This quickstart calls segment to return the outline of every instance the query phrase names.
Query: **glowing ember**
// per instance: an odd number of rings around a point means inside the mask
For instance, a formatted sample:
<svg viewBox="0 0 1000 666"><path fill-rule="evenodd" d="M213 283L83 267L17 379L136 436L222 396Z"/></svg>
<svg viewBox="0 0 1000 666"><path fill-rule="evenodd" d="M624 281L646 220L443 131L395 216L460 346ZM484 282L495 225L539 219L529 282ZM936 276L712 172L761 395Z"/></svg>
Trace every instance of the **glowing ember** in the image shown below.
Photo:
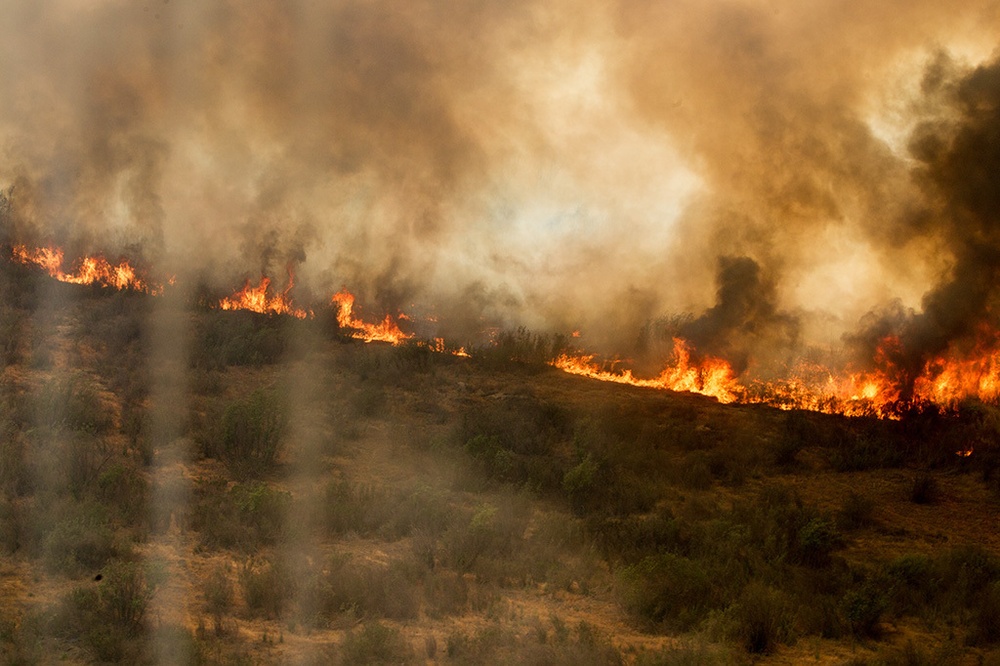
<svg viewBox="0 0 1000 666"><path fill-rule="evenodd" d="M234 293L231 297L222 299L218 305L222 310L233 310L242 309L264 314L281 314L290 315L302 320L313 313L294 307L288 294L294 285L294 280L290 273L288 285L283 292L268 295L270 279L266 277L262 277L259 284L255 287L247 280L243 289Z"/></svg>
<svg viewBox="0 0 1000 666"><path fill-rule="evenodd" d="M651 379L636 378L629 369L618 372L611 370L603 370L595 361L593 355L574 356L562 354L551 363L556 367L567 372L600 380L637 386L691 392L714 397L725 404L738 400L742 390L727 362L721 359L709 358L698 364L691 364L689 348L683 340L674 339L674 361L656 377Z"/></svg>
<svg viewBox="0 0 1000 666"><path fill-rule="evenodd" d="M31 249L23 245L15 245L12 249L12 256L15 261L27 265L35 265L43 269L52 277L63 282L75 284L94 284L104 287L112 287L119 290L126 289L153 294L162 293L163 285L154 285L139 276L136 270L128 261L123 259L117 264L112 264L101 256L85 257L79 261L74 272L65 272L62 268L64 254L61 249L50 247L42 247Z"/></svg>
<svg viewBox="0 0 1000 666"><path fill-rule="evenodd" d="M338 322L342 329L349 330L352 337L368 342L379 341L399 346L414 335L404 333L392 319L391 315L386 315L385 319L377 324L369 324L353 316L353 309L355 296L345 289L337 293L332 298L332 303L339 305Z"/></svg>

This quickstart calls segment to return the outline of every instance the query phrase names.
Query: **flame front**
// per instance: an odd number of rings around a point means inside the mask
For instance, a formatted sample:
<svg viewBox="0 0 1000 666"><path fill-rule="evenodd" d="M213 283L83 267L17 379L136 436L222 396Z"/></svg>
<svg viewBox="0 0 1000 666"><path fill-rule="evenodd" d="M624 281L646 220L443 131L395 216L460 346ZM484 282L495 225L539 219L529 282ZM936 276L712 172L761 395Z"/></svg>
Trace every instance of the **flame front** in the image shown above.
<svg viewBox="0 0 1000 666"><path fill-rule="evenodd" d="M399 346L414 335L404 333L393 320L391 316L387 314L383 321L377 324L369 324L353 315L355 296L345 289L343 289L332 297L331 302L338 305L339 309L337 317L338 323L342 329L349 330L352 337L368 342L379 341Z"/></svg>
<svg viewBox="0 0 1000 666"><path fill-rule="evenodd" d="M224 310L247 310L263 314L283 314L302 319L313 314L300 308L294 307L288 294L294 285L293 275L289 274L289 282L284 291L271 295L268 292L271 280L267 277L262 277L258 285L253 287L248 279L243 289L234 293L231 297L224 298L219 302L219 307Z"/></svg>
<svg viewBox="0 0 1000 666"><path fill-rule="evenodd" d="M698 364L691 364L690 350L685 341L675 338L673 360L657 377L649 379L636 378L628 368L619 372L601 369L600 365L594 361L595 355L574 355L563 354L552 361L552 365L566 372L605 381L653 388L692 392L713 397L723 403L736 402L742 393L741 387L735 378L729 363L721 359L709 358Z"/></svg>
<svg viewBox="0 0 1000 666"><path fill-rule="evenodd" d="M127 289L152 294L161 294L163 289L162 285L152 284L138 275L137 270L125 259L114 265L102 256L87 256L80 260L75 271L67 273L62 268L65 253L60 249L51 247L40 247L31 249L24 245L13 245L12 256L15 261L25 265L35 265L43 269L52 277L62 282L85 285L91 284L123 290Z"/></svg>
<svg viewBox="0 0 1000 666"><path fill-rule="evenodd" d="M1000 402L1000 331L984 329L976 334L975 344L948 351L923 363L917 373L903 371L901 341L890 335L880 341L867 370L836 369L819 364L802 362L767 379L755 378L750 372L737 376L728 360L707 356L696 358L688 341L675 337L671 359L657 376L643 379L617 363L599 363L595 354L563 353L549 363L566 372L608 382L695 393L716 398L719 402L764 404L781 409L799 409L852 416L869 416L898 419L908 412L927 409L956 410L961 402L971 399L994 404ZM67 283L127 289L156 295L162 293L163 285L148 282L126 259L114 264L99 255L82 257L70 272L63 269L64 253L60 248L13 245L11 259L22 264L36 266L55 279ZM289 294L295 283L290 271L288 285L282 292L270 293L271 279L263 276L255 287L248 279L243 288L217 305L224 310L244 309L264 314L290 315L301 319L312 316L314 312L294 306ZM338 306L338 324L353 337L368 342L379 341L401 346L415 337L401 330L397 322L410 319L401 313L395 321L390 314L374 325L354 316L355 296L345 289L332 296L332 302ZM469 357L465 349L448 349L442 337L420 343L435 352ZM972 446L955 453L962 456L972 455ZM577 339L582 334L575 330L570 337Z"/></svg>

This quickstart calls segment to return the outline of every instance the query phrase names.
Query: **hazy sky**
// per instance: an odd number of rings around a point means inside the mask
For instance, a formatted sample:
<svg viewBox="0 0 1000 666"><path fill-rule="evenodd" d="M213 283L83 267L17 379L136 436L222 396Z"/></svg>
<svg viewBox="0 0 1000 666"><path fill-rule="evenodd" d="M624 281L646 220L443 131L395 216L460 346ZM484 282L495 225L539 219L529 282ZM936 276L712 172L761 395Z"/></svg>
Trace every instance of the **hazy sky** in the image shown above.
<svg viewBox="0 0 1000 666"><path fill-rule="evenodd" d="M718 308L713 323L763 316L798 322L790 336L827 342L856 327L863 314L893 301L920 311L923 297L956 266L955 231L913 222L933 207L912 146L915 129L953 121L955 87L977 66L994 61L1000 41L1000 2L718 1L406 1L9 0L0 27L0 185L14 185L21 235L112 252L131 246L168 271L201 273L223 287L294 264L301 288L323 296L346 286L379 307L432 308L461 328L485 320L564 330L582 328L597 342L631 341L644 321L679 312L701 313L715 305L727 278L763 290L727 321Z"/></svg>

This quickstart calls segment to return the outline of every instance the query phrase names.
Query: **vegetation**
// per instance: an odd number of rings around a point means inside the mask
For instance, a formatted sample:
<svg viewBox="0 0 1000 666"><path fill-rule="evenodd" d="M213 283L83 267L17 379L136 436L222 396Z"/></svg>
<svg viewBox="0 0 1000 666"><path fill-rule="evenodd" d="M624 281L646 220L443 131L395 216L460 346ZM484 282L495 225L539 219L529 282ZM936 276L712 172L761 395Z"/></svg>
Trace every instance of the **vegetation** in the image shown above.
<svg viewBox="0 0 1000 666"><path fill-rule="evenodd" d="M828 647L860 663L998 663L1000 649L1000 543L992 535L1000 476L999 412L991 405L964 405L959 417L917 413L898 423L718 404L699 397L594 384L545 369L567 341L522 330L499 334L497 344L469 361L415 346L394 347L347 342L328 322L296 322L245 313L196 310L181 404L163 404L165 369L154 367L148 297L84 290L51 312L38 309L33 275L7 265L2 276L12 296L0 306L0 510L0 568L16 585L0 586L0 652L11 663L45 663L66 654L91 662L268 663L451 663L698 664L808 661ZM170 610L182 585L195 620Z"/></svg>

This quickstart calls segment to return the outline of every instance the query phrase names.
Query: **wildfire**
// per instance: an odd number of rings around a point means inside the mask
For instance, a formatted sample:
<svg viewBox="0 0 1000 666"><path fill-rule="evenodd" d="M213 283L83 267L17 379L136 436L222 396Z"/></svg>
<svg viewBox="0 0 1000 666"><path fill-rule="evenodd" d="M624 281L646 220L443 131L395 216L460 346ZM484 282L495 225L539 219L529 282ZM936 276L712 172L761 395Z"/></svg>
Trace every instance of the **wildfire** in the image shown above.
<svg viewBox="0 0 1000 666"><path fill-rule="evenodd" d="M162 293L162 285L152 284L140 277L137 270L125 259L114 265L102 256L88 256L81 259L76 265L76 270L67 273L63 269L64 253L61 249L50 247L40 247L31 249L24 245L15 245L12 249L12 258L23 265L35 265L43 269L52 277L62 282L85 285L96 284L102 287L112 287L119 290L127 289L152 294Z"/></svg>
<svg viewBox="0 0 1000 666"><path fill-rule="evenodd" d="M675 337L670 361L656 377L642 378L617 363L600 363L595 355L581 352L561 354L549 364L569 373L603 381L651 388L690 392L713 397L721 402L765 404L782 410L799 409L853 416L872 416L897 419L908 412L929 408L951 410L967 399L1000 403L1000 332L985 330L978 332L975 345L951 350L925 363L916 376L901 369L908 367L899 338L888 336L876 347L869 370L832 369L819 364L801 363L765 380L748 373L737 376L727 359L696 355L687 341ZM11 249L11 259L22 264L36 266L61 282L132 290L155 295L163 292L163 285L150 282L125 259L115 264L99 255L84 257L73 264L72 270L64 270L64 251L58 248L15 245ZM401 330L397 322L412 320L404 314L388 315L380 322L371 325L354 315L355 295L344 289L332 296L331 302L339 307L337 317L340 327L356 339L401 345L407 343L422 345L434 352L464 357L471 356L464 348L449 348L441 337L415 342L414 335ZM290 296L295 277L289 272L288 284L282 292L270 292L271 279L263 276L255 286L248 279L242 289L219 301L218 307L224 310L243 309L265 314L290 315L301 319L313 316L313 312L294 305ZM972 455L972 446L955 453L961 456ZM580 331L572 331L571 338L579 339ZM493 329L491 337L496 341L498 331Z"/></svg>
<svg viewBox="0 0 1000 666"><path fill-rule="evenodd" d="M377 324L369 324L360 319L353 316L353 308L356 297L345 289L343 289L332 297L331 302L340 306L337 318L340 327L351 331L351 336L366 342L380 341L400 345L414 336L403 332L393 320L391 316L387 314L384 320Z"/></svg>
<svg viewBox="0 0 1000 666"><path fill-rule="evenodd" d="M281 314L290 315L302 320L313 313L302 309L294 307L288 294L294 285L294 279L290 272L288 286L281 292L269 296L268 292L271 280L267 277L262 277L259 284L255 287L247 280L243 289L234 293L231 297L224 298L219 302L219 307L224 310L233 310L242 309L264 314Z"/></svg>
<svg viewBox="0 0 1000 666"><path fill-rule="evenodd" d="M738 400L743 391L736 379L728 362L720 359L709 358L698 364L691 364L690 350L685 341L674 338L673 362L656 377L649 379L636 378L628 368L618 372L611 370L604 370L594 361L595 355L574 356L564 353L552 361L552 365L566 372L605 381L653 388L692 392L713 397L723 403L729 403Z"/></svg>

